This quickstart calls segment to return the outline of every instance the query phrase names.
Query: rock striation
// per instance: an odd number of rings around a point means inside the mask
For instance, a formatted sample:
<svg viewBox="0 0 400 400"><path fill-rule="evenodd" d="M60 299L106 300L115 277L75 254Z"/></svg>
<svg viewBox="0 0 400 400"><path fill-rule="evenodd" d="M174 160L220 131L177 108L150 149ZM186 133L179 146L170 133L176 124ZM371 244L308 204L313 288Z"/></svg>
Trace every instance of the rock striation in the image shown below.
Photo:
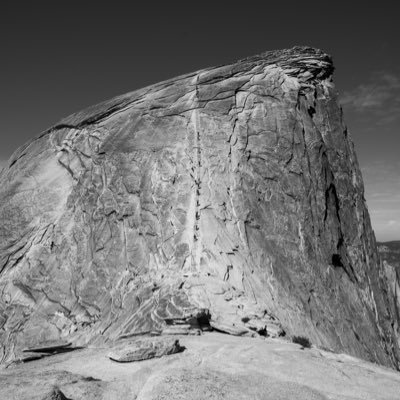
<svg viewBox="0 0 400 400"><path fill-rule="evenodd" d="M396 368L400 359L398 322L376 246L364 197L364 188L353 145L342 119L342 112L332 80L333 66L331 58L320 50L298 47L287 50L267 52L229 65L202 70L123 95L67 117L18 150L0 176L0 360L6 361L16 357L20 349L38 346L42 342L66 340L78 345L154 332L215 329L238 335L304 335L313 343Z"/></svg>

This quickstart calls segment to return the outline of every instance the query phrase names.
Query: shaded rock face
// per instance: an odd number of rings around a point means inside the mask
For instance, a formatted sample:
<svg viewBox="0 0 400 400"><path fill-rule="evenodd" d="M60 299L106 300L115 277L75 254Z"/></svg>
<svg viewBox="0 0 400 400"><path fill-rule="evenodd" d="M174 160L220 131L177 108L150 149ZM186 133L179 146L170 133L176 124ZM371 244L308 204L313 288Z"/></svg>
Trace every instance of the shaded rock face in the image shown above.
<svg viewBox="0 0 400 400"><path fill-rule="evenodd" d="M363 195L363 185L352 142L343 123L332 79L333 66L330 57L317 49L295 48L288 50L269 52L226 66L199 71L121 96L66 118L15 153L0 177L0 326L1 360L13 358L20 348L32 346L41 341L67 339L79 344L166 329L166 321L204 319L206 309L212 326L223 326L226 331L255 333L260 325L263 332L278 331L277 324L289 334L303 334L316 344L396 367L399 356L395 318Z"/></svg>

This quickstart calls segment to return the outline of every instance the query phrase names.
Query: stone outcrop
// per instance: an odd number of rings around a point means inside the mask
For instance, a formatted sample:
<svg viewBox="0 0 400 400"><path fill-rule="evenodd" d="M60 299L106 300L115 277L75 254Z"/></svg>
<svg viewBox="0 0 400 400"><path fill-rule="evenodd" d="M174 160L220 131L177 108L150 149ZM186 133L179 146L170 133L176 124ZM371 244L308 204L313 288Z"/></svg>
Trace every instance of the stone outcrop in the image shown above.
<svg viewBox="0 0 400 400"><path fill-rule="evenodd" d="M149 338L138 339L131 343L119 344L108 356L111 360L122 363L139 361L156 358L181 352L185 349L181 345L180 347L179 340L165 337L155 337Z"/></svg>
<svg viewBox="0 0 400 400"><path fill-rule="evenodd" d="M0 360L13 359L17 350L51 340L67 340L77 345L170 329L165 320L178 321L194 315L198 326L263 335L269 332L305 335L315 344L395 367L399 361L398 330L394 328L395 318L363 195L363 183L351 139L345 127L332 80L333 67L331 57L310 47L286 50L269 52L225 66L206 69L123 95L67 117L16 152L0 176ZM189 322L184 329L197 325Z"/></svg>

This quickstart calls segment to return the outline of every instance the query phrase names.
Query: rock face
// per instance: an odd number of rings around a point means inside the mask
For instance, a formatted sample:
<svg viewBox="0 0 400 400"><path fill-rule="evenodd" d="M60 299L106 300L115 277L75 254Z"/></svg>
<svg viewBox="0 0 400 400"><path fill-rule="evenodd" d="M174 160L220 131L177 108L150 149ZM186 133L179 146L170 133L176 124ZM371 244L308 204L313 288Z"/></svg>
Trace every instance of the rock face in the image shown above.
<svg viewBox="0 0 400 400"><path fill-rule="evenodd" d="M261 334L283 331L306 336L314 343L391 366L398 366L399 352L395 318L363 195L363 185L353 146L343 121L332 80L333 66L330 56L309 47L288 50L269 52L222 67L206 69L126 94L66 118L17 151L0 177L0 326L1 360L13 359L19 349L52 340L66 340L79 344L166 329L174 320L202 327L223 326L225 331Z"/></svg>

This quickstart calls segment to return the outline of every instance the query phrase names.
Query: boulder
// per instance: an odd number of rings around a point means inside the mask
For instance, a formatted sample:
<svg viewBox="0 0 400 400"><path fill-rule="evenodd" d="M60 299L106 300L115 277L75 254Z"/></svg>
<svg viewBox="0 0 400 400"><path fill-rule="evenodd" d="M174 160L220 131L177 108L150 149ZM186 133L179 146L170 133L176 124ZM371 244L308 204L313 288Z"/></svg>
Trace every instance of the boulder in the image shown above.
<svg viewBox="0 0 400 400"><path fill-rule="evenodd" d="M158 358L167 355L175 354L184 350L184 347L180 346L179 341L175 339L166 337L160 338L146 338L135 341L135 342L120 346L112 351L108 356L111 360L122 363L140 361L154 358Z"/></svg>
<svg viewBox="0 0 400 400"><path fill-rule="evenodd" d="M226 333L235 336L242 336L247 334L251 334L250 330L245 327L244 324L235 324L234 322L221 320L223 321L210 321L210 324L213 329L219 332Z"/></svg>

